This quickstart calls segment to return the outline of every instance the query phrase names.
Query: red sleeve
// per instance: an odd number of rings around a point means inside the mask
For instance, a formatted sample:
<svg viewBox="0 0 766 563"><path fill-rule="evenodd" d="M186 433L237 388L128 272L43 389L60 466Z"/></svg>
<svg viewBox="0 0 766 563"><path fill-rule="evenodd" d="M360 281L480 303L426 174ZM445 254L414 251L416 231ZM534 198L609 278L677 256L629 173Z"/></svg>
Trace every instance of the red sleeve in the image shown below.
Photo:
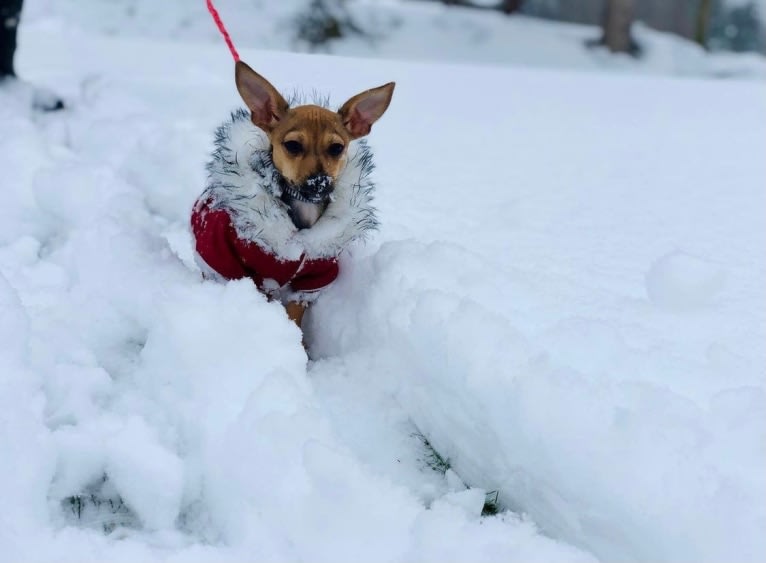
<svg viewBox="0 0 766 563"><path fill-rule="evenodd" d="M302 266L291 282L291 287L294 291L301 292L312 292L323 288L329 285L337 278L339 271L337 259L333 258L329 259L309 259L305 260Z"/></svg>
<svg viewBox="0 0 766 563"><path fill-rule="evenodd" d="M300 261L281 260L252 241L247 241L239 238L227 212L221 209L211 210L206 203L196 206L192 216L192 226L197 252L207 265L226 279L237 279L249 276L260 289L273 289L273 285L282 286L288 283L300 266ZM264 280L274 280L276 284L267 283L264 288Z"/></svg>
<svg viewBox="0 0 766 563"><path fill-rule="evenodd" d="M212 269L226 279L237 279L248 276L244 266L238 258L230 242L233 229L228 214L222 210L210 210L207 204L198 204L194 209L191 220L192 229L195 239L195 249L202 260Z"/></svg>

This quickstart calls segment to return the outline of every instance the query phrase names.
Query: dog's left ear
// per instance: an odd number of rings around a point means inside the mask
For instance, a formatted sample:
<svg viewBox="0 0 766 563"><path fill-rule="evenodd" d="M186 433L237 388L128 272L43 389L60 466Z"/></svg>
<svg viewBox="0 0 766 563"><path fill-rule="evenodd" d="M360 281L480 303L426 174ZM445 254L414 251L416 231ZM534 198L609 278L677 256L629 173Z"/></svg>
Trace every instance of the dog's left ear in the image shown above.
<svg viewBox="0 0 766 563"><path fill-rule="evenodd" d="M345 127L353 139L362 137L370 133L372 125L383 115L390 103L396 83L391 82L382 86L367 90L350 98L338 111Z"/></svg>

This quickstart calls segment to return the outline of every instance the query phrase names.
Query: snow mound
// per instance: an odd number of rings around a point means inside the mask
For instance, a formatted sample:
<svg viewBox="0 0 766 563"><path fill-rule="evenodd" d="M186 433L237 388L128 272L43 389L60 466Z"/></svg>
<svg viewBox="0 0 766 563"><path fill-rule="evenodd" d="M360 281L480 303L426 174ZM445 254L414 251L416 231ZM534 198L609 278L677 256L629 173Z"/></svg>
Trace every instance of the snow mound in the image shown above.
<svg viewBox="0 0 766 563"><path fill-rule="evenodd" d="M725 278L724 272L717 266L709 261L677 251L665 255L657 259L646 274L646 291L652 302L661 307L670 310L686 310L702 307L710 303L723 287Z"/></svg>
<svg viewBox="0 0 766 563"><path fill-rule="evenodd" d="M499 491L500 504L527 513L549 533L592 551L605 560L722 560L735 551L738 559L755 561L766 545L758 531L766 524L765 504L749 504L748 498L766 499L766 482L760 469L766 462L766 451L755 444L766 438L764 402L766 394L760 387L734 387L711 396L709 404L699 404L662 383L674 379L676 370L702 373L713 369L724 382L732 365L700 365L695 359L679 359L672 350L654 350L651 362L620 335L621 329L587 317L564 320L542 338L530 338L515 326L518 322L492 311L470 296L480 292L480 281L492 276L493 265L456 246L413 242L387 242L371 258L342 265L346 275L315 307L310 331L318 355L350 358L348 369L370 386L383 374L396 381L388 387L434 447L469 485ZM723 405L730 401L741 408L739 423L728 422L734 413ZM445 266L460 267L460 279L445 276ZM518 285L514 298L521 302L533 298ZM751 452L743 452L743 442L751 443ZM736 535L740 539L735 547L729 540ZM641 372L652 371L652 381Z"/></svg>

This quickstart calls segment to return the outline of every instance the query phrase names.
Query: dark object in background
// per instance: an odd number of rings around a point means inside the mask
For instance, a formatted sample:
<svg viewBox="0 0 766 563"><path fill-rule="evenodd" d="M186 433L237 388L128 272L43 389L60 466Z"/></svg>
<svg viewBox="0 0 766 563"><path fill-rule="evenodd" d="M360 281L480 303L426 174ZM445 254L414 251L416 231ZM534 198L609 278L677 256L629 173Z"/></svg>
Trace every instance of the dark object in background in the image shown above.
<svg viewBox="0 0 766 563"><path fill-rule="evenodd" d="M752 51L766 54L766 12L759 11L758 0L741 0L737 2L721 0L633 0L633 18L656 30L669 32L696 42L712 51L728 50L737 52ZM446 6L481 10L498 11L507 14L515 13L538 18L606 27L609 0L496 0L492 3L485 0L419 0L417 1L439 2ZM590 47L606 45L602 37L585 42ZM640 55L640 46L633 40L631 54Z"/></svg>
<svg viewBox="0 0 766 563"><path fill-rule="evenodd" d="M299 14L295 19L295 24L297 39L307 44L310 51L315 51L321 49L326 49L331 41L351 35L356 35L363 38L368 34L354 20L348 10L344 0L312 0L305 12Z"/></svg>
<svg viewBox="0 0 766 563"><path fill-rule="evenodd" d="M33 109L44 111L56 111L64 108L64 103L62 99L45 89L35 87L17 78L15 72L13 61L17 45L17 33L22 8L23 0L0 0L0 88L13 92L18 92L25 96L29 96Z"/></svg>
<svg viewBox="0 0 766 563"><path fill-rule="evenodd" d="M632 25L635 18L634 0L606 0L602 25L602 33L601 44L608 48L611 53L625 53L635 56L640 55L640 48L634 39L631 32Z"/></svg>
<svg viewBox="0 0 766 563"><path fill-rule="evenodd" d="M484 10L494 10L499 11L507 15L518 12L520 11L525 0L500 0L495 4L475 3L471 0L441 0L442 3L451 6L457 6L465 8L470 8Z"/></svg>
<svg viewBox="0 0 766 563"><path fill-rule="evenodd" d="M0 79L9 76L15 76L13 64L13 59L17 43L16 36L22 5L22 0L0 0Z"/></svg>
<svg viewBox="0 0 766 563"><path fill-rule="evenodd" d="M654 29L671 33L699 43L704 39L704 45L712 51L728 50L737 52L752 51L766 54L766 28L764 24L766 13L758 10L758 0L744 0L737 2L728 2L724 0L641 0L634 3L634 18ZM603 25L605 0L524 0L520 13L525 15L546 19L592 25ZM600 40L592 40L589 45L601 45Z"/></svg>
<svg viewBox="0 0 766 563"><path fill-rule="evenodd" d="M766 35L760 18L766 16L766 14L760 13L757 6L752 0L745 4L729 6L724 5L713 11L707 38L707 47L714 51L727 50L737 52L753 51L766 53Z"/></svg>
<svg viewBox="0 0 766 563"><path fill-rule="evenodd" d="M627 53L635 56L639 54L639 48L632 36L631 29L634 18L634 4L633 0L607 0L605 9L605 13L602 25L603 32L602 41L605 46L612 52L618 52Z"/></svg>
<svg viewBox="0 0 766 563"><path fill-rule="evenodd" d="M586 41L588 47L605 46L611 53L626 53L633 56L640 56L640 48L631 35L631 29L634 18L634 5L633 0L606 0L602 22L602 35L600 39Z"/></svg>
<svg viewBox="0 0 766 563"><path fill-rule="evenodd" d="M707 49L707 39L710 20L711 8L711 0L701 0L698 7L695 25L694 40L704 48Z"/></svg>
<svg viewBox="0 0 766 563"><path fill-rule="evenodd" d="M509 14L517 12L521 9L524 0L503 0L500 4L500 9L504 14Z"/></svg>

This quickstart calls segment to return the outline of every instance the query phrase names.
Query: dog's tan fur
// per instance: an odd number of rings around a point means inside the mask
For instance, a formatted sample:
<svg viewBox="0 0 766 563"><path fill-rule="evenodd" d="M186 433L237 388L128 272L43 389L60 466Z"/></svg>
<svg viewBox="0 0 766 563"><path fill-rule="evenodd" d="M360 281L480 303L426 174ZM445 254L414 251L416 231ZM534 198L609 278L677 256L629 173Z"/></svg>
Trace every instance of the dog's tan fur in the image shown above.
<svg viewBox="0 0 766 563"><path fill-rule="evenodd" d="M272 158L276 168L284 178L296 185L300 185L313 175L322 174L329 176L335 181L344 167L349 141L368 135L372 126L385 112L391 100L395 86L393 82L359 93L348 100L337 113L317 105L307 105L291 108L282 95L264 78L242 61L237 61L235 69L235 81L241 97L250 110L252 122L266 133L272 146ZM289 317L300 326L306 307L301 304L292 302L287 304L286 309Z"/></svg>
<svg viewBox="0 0 766 563"><path fill-rule="evenodd" d="M317 106L301 106L290 111L270 135L273 148L273 160L276 167L285 178L296 184L300 184L313 174L325 173L335 179L345 163L345 148L339 156L331 155L329 151L333 143L345 147L351 138L340 121L338 114ZM300 155L291 155L283 144L288 141L297 141L304 149Z"/></svg>

